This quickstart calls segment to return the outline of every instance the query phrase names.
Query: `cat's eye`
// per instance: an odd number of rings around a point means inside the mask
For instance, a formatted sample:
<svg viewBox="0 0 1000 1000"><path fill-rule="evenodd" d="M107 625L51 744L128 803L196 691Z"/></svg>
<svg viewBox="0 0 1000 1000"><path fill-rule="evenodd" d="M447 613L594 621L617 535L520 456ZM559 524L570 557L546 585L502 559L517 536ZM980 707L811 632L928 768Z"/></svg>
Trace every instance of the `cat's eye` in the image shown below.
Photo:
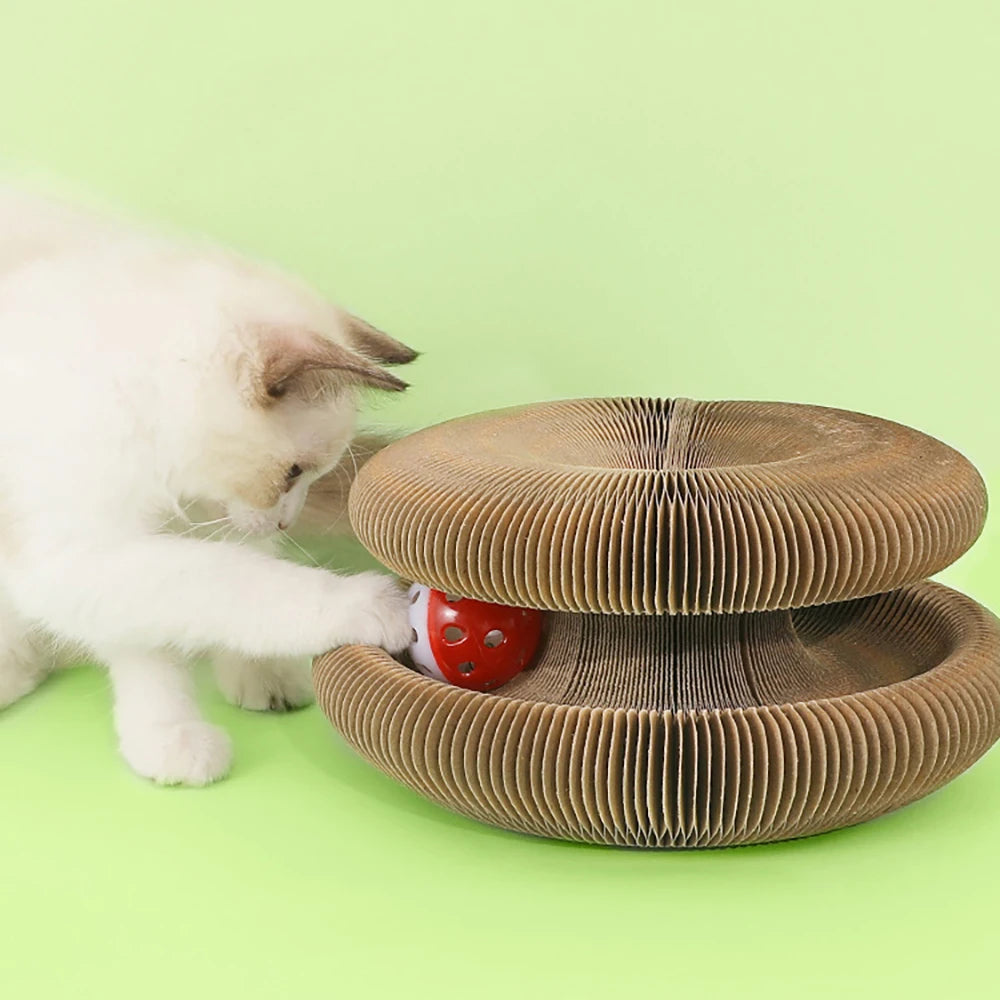
<svg viewBox="0 0 1000 1000"><path fill-rule="evenodd" d="M286 479L290 482L302 475L303 471L302 467L296 463L291 466L287 472Z"/></svg>

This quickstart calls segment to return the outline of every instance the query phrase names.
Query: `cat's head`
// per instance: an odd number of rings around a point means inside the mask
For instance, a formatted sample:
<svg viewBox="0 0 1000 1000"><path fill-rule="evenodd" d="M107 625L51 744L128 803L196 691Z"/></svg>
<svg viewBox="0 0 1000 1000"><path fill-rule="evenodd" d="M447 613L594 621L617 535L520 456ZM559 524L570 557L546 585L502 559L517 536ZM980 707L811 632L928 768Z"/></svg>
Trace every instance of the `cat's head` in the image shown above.
<svg viewBox="0 0 1000 1000"><path fill-rule="evenodd" d="M385 367L409 363L417 356L413 350L354 316L339 311L329 312L321 330L301 323L253 323L240 330L240 349L226 360L226 379L232 383L213 394L197 459L191 468L195 480L187 491L223 505L233 525L241 531L262 536L291 526L301 511L311 485L341 462L354 434L359 393L364 388L400 392L408 385Z"/></svg>

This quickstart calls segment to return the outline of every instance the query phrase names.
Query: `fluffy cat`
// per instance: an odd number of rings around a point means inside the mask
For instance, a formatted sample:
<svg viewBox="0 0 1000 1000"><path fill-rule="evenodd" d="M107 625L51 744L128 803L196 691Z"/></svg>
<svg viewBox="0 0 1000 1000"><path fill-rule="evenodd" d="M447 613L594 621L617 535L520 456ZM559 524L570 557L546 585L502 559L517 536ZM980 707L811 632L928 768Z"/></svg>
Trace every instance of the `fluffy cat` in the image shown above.
<svg viewBox="0 0 1000 1000"><path fill-rule="evenodd" d="M284 275L224 252L140 233L10 189L0 188L0 645L0 709L32 690L61 657L85 654L107 665L114 693L114 717L122 755L136 773L162 783L206 784L226 774L232 753L227 733L203 720L195 702L188 660L211 650L218 686L229 700L252 710L283 709L311 701L307 657L341 644L359 642L400 650L408 639L404 596L392 580L372 572L348 577L278 559L275 538L298 518L311 486L341 463L354 433L359 389L401 390L406 385L383 366L411 361L414 352Z"/></svg>

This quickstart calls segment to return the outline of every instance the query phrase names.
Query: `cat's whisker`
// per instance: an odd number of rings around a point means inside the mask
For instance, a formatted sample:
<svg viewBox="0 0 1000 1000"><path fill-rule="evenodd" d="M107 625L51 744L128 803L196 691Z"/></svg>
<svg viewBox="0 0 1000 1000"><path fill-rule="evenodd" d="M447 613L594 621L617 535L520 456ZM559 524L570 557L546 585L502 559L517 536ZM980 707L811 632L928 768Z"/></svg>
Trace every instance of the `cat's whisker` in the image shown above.
<svg viewBox="0 0 1000 1000"><path fill-rule="evenodd" d="M332 534L334 531L347 516L346 510L339 510L335 517L328 521L324 528L324 534Z"/></svg>
<svg viewBox="0 0 1000 1000"><path fill-rule="evenodd" d="M185 512L175 501L172 508L172 513L154 529L156 533L162 532L178 519L187 524L191 523Z"/></svg>
<svg viewBox="0 0 1000 1000"><path fill-rule="evenodd" d="M348 451L352 461L353 471L352 479L356 477L359 471L358 460L358 454L353 447L349 447Z"/></svg>
<svg viewBox="0 0 1000 1000"><path fill-rule="evenodd" d="M191 528L201 528L230 521L230 516L224 516L222 517L202 522L191 522Z"/></svg>
<svg viewBox="0 0 1000 1000"><path fill-rule="evenodd" d="M178 537L185 537L190 535L201 529L215 525L222 524L230 521L229 516L223 517L203 522L191 522L189 527L177 533Z"/></svg>
<svg viewBox="0 0 1000 1000"><path fill-rule="evenodd" d="M318 568L323 568L315 558L284 529L278 529L281 536L304 556L309 560L312 565Z"/></svg>
<svg viewBox="0 0 1000 1000"><path fill-rule="evenodd" d="M189 526L193 523L188 515L190 510L198 501L193 499L182 505L178 500L174 499L172 504L173 512L156 530L158 532L163 530L171 524L175 519L179 519Z"/></svg>
<svg viewBox="0 0 1000 1000"><path fill-rule="evenodd" d="M226 533L230 531L235 530L235 526L231 524L231 519L227 517L221 520L225 522L205 536L204 541L210 541L215 539L222 534L224 536L221 540L225 540Z"/></svg>

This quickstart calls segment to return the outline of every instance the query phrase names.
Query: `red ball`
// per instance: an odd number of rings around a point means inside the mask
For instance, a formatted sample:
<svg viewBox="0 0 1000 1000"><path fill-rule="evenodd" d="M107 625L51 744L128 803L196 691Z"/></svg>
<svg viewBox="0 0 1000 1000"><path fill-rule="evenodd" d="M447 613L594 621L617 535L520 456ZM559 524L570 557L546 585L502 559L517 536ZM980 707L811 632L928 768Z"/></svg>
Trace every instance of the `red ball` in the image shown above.
<svg viewBox="0 0 1000 1000"><path fill-rule="evenodd" d="M488 691L508 682L532 661L541 638L543 612L451 596L419 584L410 587L410 622L413 629L413 641L409 650L414 663L422 672L460 687L480 691Z"/></svg>

